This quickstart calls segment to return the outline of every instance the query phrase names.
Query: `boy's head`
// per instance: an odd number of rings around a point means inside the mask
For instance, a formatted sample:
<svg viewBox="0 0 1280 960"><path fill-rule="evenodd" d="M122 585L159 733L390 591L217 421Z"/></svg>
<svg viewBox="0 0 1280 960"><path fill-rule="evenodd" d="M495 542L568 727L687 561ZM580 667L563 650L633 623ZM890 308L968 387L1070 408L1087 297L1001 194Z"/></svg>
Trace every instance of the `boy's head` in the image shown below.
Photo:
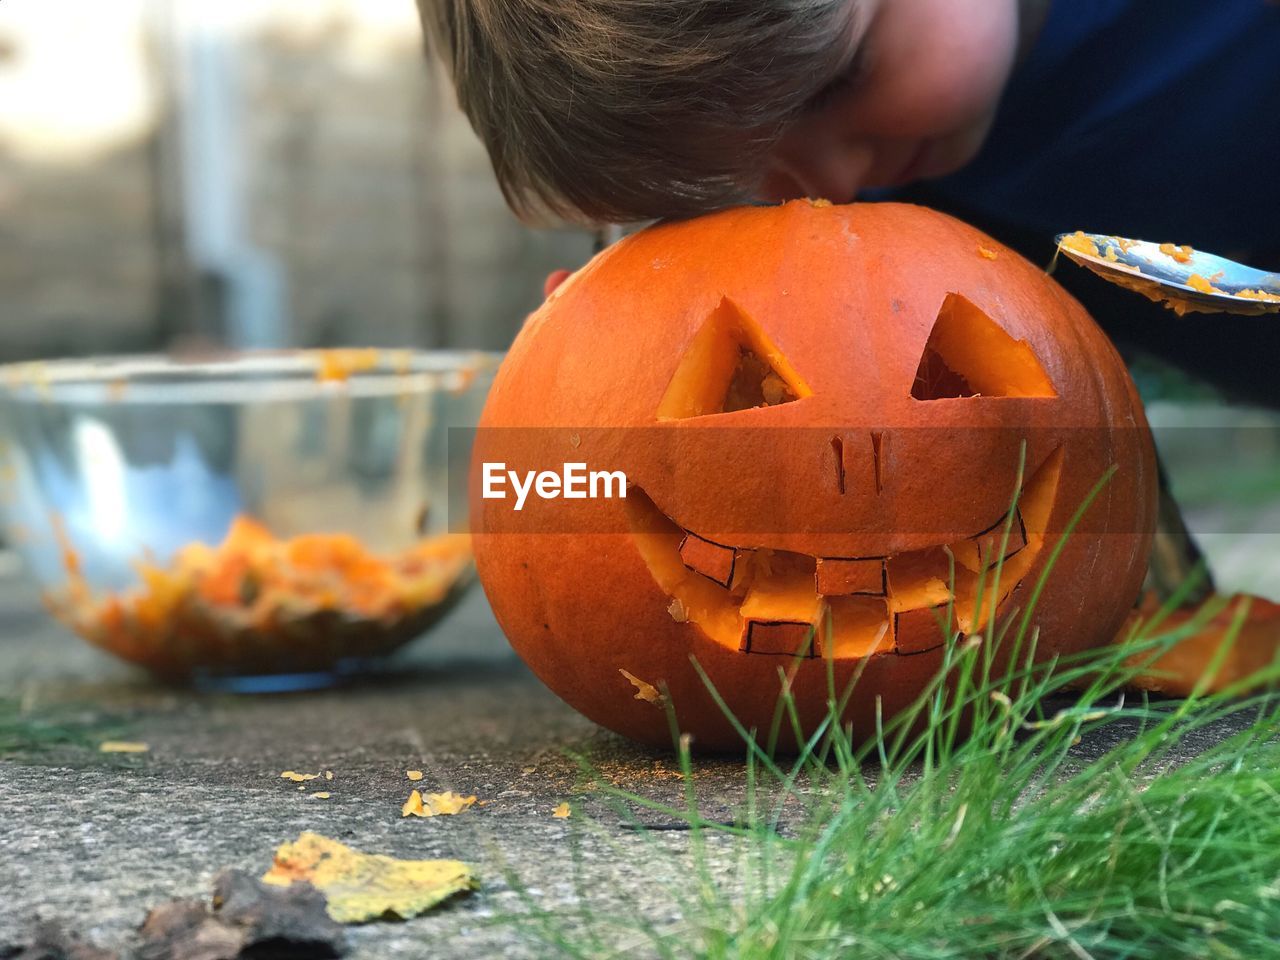
<svg viewBox="0 0 1280 960"><path fill-rule="evenodd" d="M425 25L453 76L460 103L488 150L500 183L514 210L526 216L545 210L571 219L618 222L693 214L750 198L781 199L806 195L847 202L861 189L949 173L970 160L984 139L1016 55L1026 7L1042 7L1046 0L418 0Z"/></svg>

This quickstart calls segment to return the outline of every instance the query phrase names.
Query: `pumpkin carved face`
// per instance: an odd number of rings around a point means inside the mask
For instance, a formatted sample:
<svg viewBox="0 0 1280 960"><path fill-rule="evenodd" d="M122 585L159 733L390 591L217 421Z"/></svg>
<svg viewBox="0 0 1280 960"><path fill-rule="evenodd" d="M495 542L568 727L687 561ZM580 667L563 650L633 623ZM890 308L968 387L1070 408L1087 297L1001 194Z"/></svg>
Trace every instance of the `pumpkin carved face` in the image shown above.
<svg viewBox="0 0 1280 960"><path fill-rule="evenodd" d="M825 710L828 659L840 678L862 671L848 720L869 732L879 697L887 714L912 700L937 670L948 635L986 636L1024 603L1070 517L1104 472L1117 471L1063 550L1035 611L1042 654L1069 652L1108 640L1139 592L1155 502L1153 457L1140 405L1120 359L1081 307L1040 271L984 235L939 213L897 204L833 206L798 201L781 207L744 209L647 230L607 250L552 296L519 336L490 395L477 456L529 468L573 459L628 475L625 500L543 501L518 514L502 501L474 500L477 565L491 603L514 646L551 688L596 721L639 739L668 740L665 714L636 694L630 677L670 689L681 727L707 746L730 746L734 735L689 661L694 656L743 724L765 728L775 709L783 666L802 715L816 722Z"/></svg>

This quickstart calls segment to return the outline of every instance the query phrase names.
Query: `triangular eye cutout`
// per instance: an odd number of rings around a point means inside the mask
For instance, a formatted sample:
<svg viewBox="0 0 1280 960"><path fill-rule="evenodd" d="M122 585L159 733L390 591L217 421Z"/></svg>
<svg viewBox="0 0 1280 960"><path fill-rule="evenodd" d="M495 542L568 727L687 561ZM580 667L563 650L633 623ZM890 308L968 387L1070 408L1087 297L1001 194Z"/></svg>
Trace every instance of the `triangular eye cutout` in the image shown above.
<svg viewBox="0 0 1280 960"><path fill-rule="evenodd" d="M917 401L969 397L1053 397L1057 395L1041 364L1025 341L1015 340L981 309L961 295L953 293L946 297L927 342L915 376L911 394Z"/></svg>
<svg viewBox="0 0 1280 960"><path fill-rule="evenodd" d="M724 298L703 323L678 366L659 404L656 417L661 420L673 420L783 404L811 395L811 391L788 361L766 336L758 323L730 299Z"/></svg>

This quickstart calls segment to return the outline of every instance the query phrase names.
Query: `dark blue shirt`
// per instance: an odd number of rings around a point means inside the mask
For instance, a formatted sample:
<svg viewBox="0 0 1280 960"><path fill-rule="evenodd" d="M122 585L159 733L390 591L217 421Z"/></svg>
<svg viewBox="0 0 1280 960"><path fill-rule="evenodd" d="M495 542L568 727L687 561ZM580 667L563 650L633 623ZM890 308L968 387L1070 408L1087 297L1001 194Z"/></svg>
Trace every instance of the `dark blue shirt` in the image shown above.
<svg viewBox="0 0 1280 960"><path fill-rule="evenodd" d="M1280 4L1266 0L1055 0L1037 43L1012 77L988 142L972 165L929 186L946 204L1046 236L1077 229L1188 244L1215 252L1280 251Z"/></svg>

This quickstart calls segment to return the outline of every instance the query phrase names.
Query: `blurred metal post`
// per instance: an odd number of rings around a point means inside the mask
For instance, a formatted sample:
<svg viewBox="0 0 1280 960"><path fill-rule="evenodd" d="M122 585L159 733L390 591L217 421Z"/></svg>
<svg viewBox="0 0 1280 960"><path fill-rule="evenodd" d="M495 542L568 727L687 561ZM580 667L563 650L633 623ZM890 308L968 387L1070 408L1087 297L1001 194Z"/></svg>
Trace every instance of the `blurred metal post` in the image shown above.
<svg viewBox="0 0 1280 960"><path fill-rule="evenodd" d="M598 253L622 238L625 231L621 225L613 224L606 224L596 227L593 233L593 253Z"/></svg>
<svg viewBox="0 0 1280 960"><path fill-rule="evenodd" d="M152 225L157 269L155 305L159 348L166 349L190 339L207 337L217 330L218 318L205 316L205 298L201 296L199 281L187 250L182 173L181 117L177 101L179 83L172 0L151 0L147 7L147 52L156 99L161 105L147 151L152 209Z"/></svg>
<svg viewBox="0 0 1280 960"><path fill-rule="evenodd" d="M453 328L448 295L441 278L445 275L448 256L447 219L444 209L446 191L443 187L448 172L443 157L444 117L442 107L445 95L441 86L449 84L439 64L426 60L423 67L425 81L422 87L423 122L411 141L412 161L415 174L413 184L418 230L417 260L419 265L417 275L422 303L422 345L435 348L450 347Z"/></svg>
<svg viewBox="0 0 1280 960"><path fill-rule="evenodd" d="M220 315L220 331L204 330L236 348L287 346L288 342L283 273L275 258L253 244L247 222L247 177L243 130L244 120L237 68L237 38L231 12L208 0L152 0L167 7L175 87L173 101L179 116L177 123L186 253L198 278L201 318Z"/></svg>

